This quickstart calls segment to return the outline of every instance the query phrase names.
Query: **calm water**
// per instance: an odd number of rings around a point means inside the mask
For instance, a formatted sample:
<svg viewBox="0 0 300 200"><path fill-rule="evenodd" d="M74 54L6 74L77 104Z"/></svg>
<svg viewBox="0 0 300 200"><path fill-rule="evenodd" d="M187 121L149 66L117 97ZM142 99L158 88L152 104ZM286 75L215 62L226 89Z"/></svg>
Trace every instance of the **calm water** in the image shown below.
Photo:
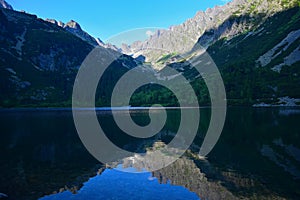
<svg viewBox="0 0 300 200"><path fill-rule="evenodd" d="M257 197L300 199L300 109L284 108L229 108L225 126L220 139L212 152L208 155L207 160L198 160L193 158L192 154L188 154L169 166L156 172L134 173L121 172L112 168L120 168L120 164L109 168L96 160L88 153L82 144L76 132L70 110L0 110L1 131L0 150L0 192L8 195L10 199L138 199L230 199L246 197L250 198ZM144 140L131 137L121 132L114 122L109 110L97 111L99 121L107 135L118 146L131 151L144 152L158 140L166 143L170 142L176 133L180 120L180 110L168 110L168 120L163 130L155 136ZM199 131L191 148L192 152L196 152L199 148L209 123L210 108L201 109L201 118ZM137 124L144 125L149 123L148 113L143 110L134 110L131 115Z"/></svg>
<svg viewBox="0 0 300 200"><path fill-rule="evenodd" d="M129 199L134 200L138 200L142 199L151 200L171 199L184 200L188 199L193 200L199 200L199 198L196 194L189 191L181 186L176 186L169 184L171 183L160 184L157 178L153 177L151 173L141 173L143 174L135 173L136 174L129 173L125 173L118 170L112 169L106 169L103 173L92 178L87 182L84 185L78 192L77 194L73 194L68 191L61 193L44 197L40 200L67 200L72 199L76 200L87 199L93 200L108 199L120 199L125 200Z"/></svg>

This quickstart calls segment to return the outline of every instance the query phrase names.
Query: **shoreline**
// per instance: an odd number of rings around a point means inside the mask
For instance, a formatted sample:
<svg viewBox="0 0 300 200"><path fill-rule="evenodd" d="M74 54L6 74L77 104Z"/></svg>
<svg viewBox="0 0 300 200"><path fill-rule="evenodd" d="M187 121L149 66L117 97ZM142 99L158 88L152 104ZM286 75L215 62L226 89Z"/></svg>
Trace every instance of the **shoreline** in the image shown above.
<svg viewBox="0 0 300 200"><path fill-rule="evenodd" d="M198 107L100 107L90 108L92 107L86 108L82 108L62 107L21 107L1 108L0 106L0 111L70 111L74 110L81 111L94 111L92 110L99 111L110 111L114 110L119 111L133 110L131 111L138 110L164 110L164 109L168 110L189 109L204 109L211 108L211 106L202 106ZM259 108L257 109L266 108L278 108L289 109L287 108L299 109L300 105L282 105L262 104L255 104L247 106L243 105L228 105L227 108L255 108L253 109Z"/></svg>

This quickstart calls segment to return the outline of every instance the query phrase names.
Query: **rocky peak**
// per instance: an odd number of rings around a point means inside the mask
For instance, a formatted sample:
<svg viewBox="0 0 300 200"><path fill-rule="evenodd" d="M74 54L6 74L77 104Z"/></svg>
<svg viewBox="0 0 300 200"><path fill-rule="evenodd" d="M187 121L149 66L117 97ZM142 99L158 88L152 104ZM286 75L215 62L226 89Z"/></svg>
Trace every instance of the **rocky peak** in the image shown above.
<svg viewBox="0 0 300 200"><path fill-rule="evenodd" d="M100 39L96 39L90 35L86 32L82 30L81 26L76 21L72 20L70 21L65 24L63 22L54 20L55 19L45 19L45 21L56 25L63 28L64 29L76 36L87 42L91 45L94 46L99 46L97 45L103 46L103 42Z"/></svg>
<svg viewBox="0 0 300 200"><path fill-rule="evenodd" d="M3 8L13 10L13 7L4 0L0 0L0 8Z"/></svg>
<svg viewBox="0 0 300 200"><path fill-rule="evenodd" d="M63 27L64 27L65 24L63 22L59 21L58 22L58 26Z"/></svg>
<svg viewBox="0 0 300 200"><path fill-rule="evenodd" d="M121 46L122 52L128 55L131 55L132 53L131 47L128 45L123 43Z"/></svg>
<svg viewBox="0 0 300 200"><path fill-rule="evenodd" d="M248 16L252 18L260 14L264 14L266 18L276 13L286 9L292 6L298 5L296 0L285 1L279 0L234 0L222 6L216 6L213 8L209 8L204 11L200 11L192 18L179 25L170 27L168 30L163 30L157 31L157 33L145 41L134 46L130 45L130 51L128 49L124 49L124 53L134 51L134 54L143 54L153 65L162 55L150 50L153 49L163 49L167 52L170 53L174 52L181 53L189 52L201 37L201 45L208 46L220 38L224 37L231 38L249 29L250 28L255 28L245 20L241 22L235 21L228 21L231 17L239 18L237 17ZM252 23L250 19L249 23Z"/></svg>
<svg viewBox="0 0 300 200"><path fill-rule="evenodd" d="M44 20L53 24L57 25L57 21L53 19L49 19L47 18Z"/></svg>
<svg viewBox="0 0 300 200"><path fill-rule="evenodd" d="M45 19L45 21L49 22L56 25L61 27L64 28L65 24L64 23L60 21L56 21L55 19L47 19L49 18Z"/></svg>
<svg viewBox="0 0 300 200"><path fill-rule="evenodd" d="M103 46L106 44L99 38L95 38L95 39L98 44L98 45Z"/></svg>
<svg viewBox="0 0 300 200"><path fill-rule="evenodd" d="M105 44L101 39L93 37L83 30L82 29L80 25L76 21L72 20L67 23L66 24L60 21L56 21L55 19L45 19L45 21L56 25L63 28L69 32L80 38L88 43L93 46L101 46L105 48L111 49L115 51L120 51L116 46L109 44Z"/></svg>
<svg viewBox="0 0 300 200"><path fill-rule="evenodd" d="M95 38L95 39L99 46L101 46L105 48L113 50L119 52L121 52L119 48L114 45L113 45L109 43L104 43L101 39L97 38Z"/></svg>
<svg viewBox="0 0 300 200"><path fill-rule="evenodd" d="M81 27L76 21L72 20L70 21L66 24L65 25L65 29L67 27L72 28L77 30L82 31Z"/></svg>

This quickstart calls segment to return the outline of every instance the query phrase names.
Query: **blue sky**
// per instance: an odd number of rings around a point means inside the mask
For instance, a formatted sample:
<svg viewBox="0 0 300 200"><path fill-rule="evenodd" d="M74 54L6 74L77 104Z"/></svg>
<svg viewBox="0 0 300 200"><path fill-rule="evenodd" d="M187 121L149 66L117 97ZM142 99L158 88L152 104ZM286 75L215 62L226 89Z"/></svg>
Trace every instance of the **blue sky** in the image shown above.
<svg viewBox="0 0 300 200"><path fill-rule="evenodd" d="M72 19L78 22L84 30L91 34L92 36L97 37L105 41L112 36L124 31L136 28L151 27L160 27L165 28L182 23L187 19L192 17L200 10L205 10L216 5L224 5L227 0L130 0L126 1L122 0L46 0L39 1L33 0L7 0L7 2L11 4L15 10L24 10L29 13L35 14L41 18L50 18L66 22L70 21Z"/></svg>

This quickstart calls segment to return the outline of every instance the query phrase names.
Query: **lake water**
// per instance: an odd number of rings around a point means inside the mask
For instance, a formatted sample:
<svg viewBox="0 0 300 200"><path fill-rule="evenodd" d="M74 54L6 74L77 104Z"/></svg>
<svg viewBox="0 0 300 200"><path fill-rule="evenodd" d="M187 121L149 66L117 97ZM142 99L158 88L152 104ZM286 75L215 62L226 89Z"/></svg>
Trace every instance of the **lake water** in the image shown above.
<svg viewBox="0 0 300 200"><path fill-rule="evenodd" d="M200 160L193 157L200 147L208 126L210 117L210 108L202 108L201 113L200 129L189 152L171 165L155 172L133 173L122 172L117 170L125 166L117 164L108 166L101 163L89 154L81 142L76 131L70 110L29 109L1 110L0 115L1 130L0 151L0 192L8 195L10 199L41 199L45 200L60 199L207 199L274 198L300 199L300 109L292 108L229 108L224 129L216 146L208 155L206 160ZM98 120L109 139L120 147L131 151L144 152L158 141L166 143L170 142L176 133L180 120L180 110L173 109L167 111L168 115L167 123L160 133L152 137L143 140L127 136L117 127L109 110L97 110ZM149 123L148 110L135 110L130 114L137 124L144 125ZM135 167L126 170L136 171Z"/></svg>

